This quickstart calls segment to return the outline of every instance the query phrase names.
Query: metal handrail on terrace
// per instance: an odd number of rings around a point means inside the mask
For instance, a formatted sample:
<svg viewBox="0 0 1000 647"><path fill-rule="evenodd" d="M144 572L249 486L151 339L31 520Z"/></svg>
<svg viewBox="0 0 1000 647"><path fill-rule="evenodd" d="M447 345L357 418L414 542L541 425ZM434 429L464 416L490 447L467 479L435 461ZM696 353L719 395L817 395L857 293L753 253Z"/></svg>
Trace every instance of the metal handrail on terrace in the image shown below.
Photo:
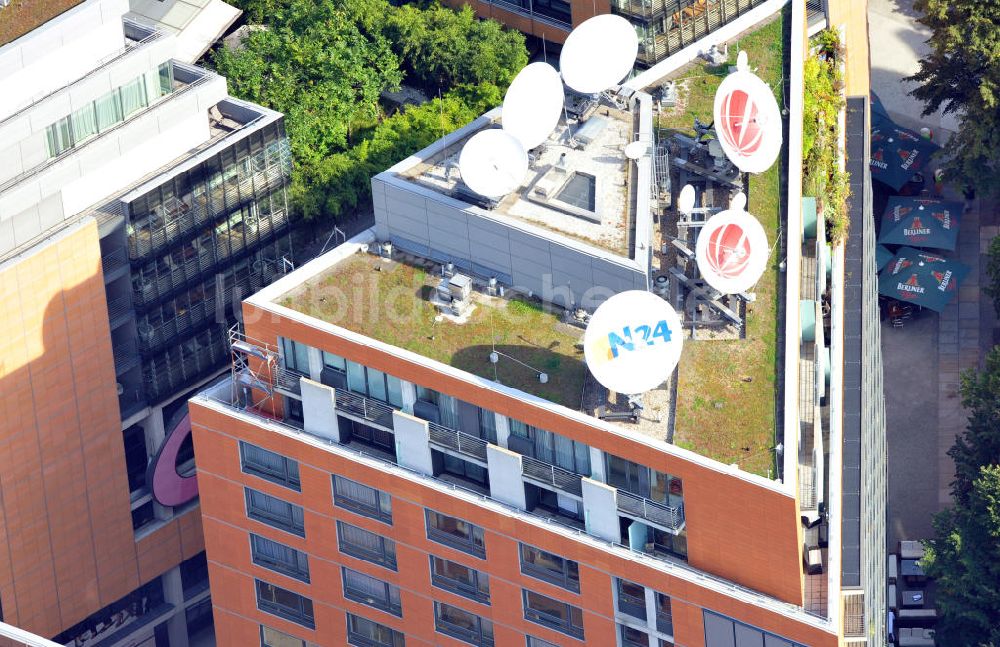
<svg viewBox="0 0 1000 647"><path fill-rule="evenodd" d="M41 164L19 174L0 184L0 194L9 189L44 172L50 167L102 139L107 135L133 123L137 117L147 114L151 110L176 98L207 82L210 78L218 78L215 74L206 70L192 66L182 66L196 71L201 75L171 93L152 103L105 130L70 148L63 151L58 155L49 158ZM175 64L175 68L181 68L180 64Z"/></svg>
<svg viewBox="0 0 1000 647"><path fill-rule="evenodd" d="M681 529L684 523L683 504L675 507L659 503L631 493L618 488L616 497L618 511L646 520L673 531L677 531Z"/></svg>
<svg viewBox="0 0 1000 647"><path fill-rule="evenodd" d="M389 430L393 430L393 407L371 398L342 389L335 389L335 403L337 410L359 417L366 421L380 426Z"/></svg>
<svg viewBox="0 0 1000 647"><path fill-rule="evenodd" d="M522 475L527 478L553 487L578 497L582 497L582 476L565 469L528 456L522 456Z"/></svg>
<svg viewBox="0 0 1000 647"><path fill-rule="evenodd" d="M532 6L526 7L518 3L507 0L485 0L486 3L526 16L533 20L559 28L569 30L573 27L570 23L536 12Z"/></svg>
<svg viewBox="0 0 1000 647"><path fill-rule="evenodd" d="M298 394L301 392L300 379L304 375L295 371L286 368L282 366L277 366L274 370L273 377L275 386L286 391Z"/></svg>
<svg viewBox="0 0 1000 647"><path fill-rule="evenodd" d="M489 443L482 439L460 431L449 428L434 422L428 422L429 438L431 443L472 457L482 461L487 461L487 448Z"/></svg>
<svg viewBox="0 0 1000 647"><path fill-rule="evenodd" d="M790 613L800 613L826 622L826 617L810 611L801 606L779 600L715 575L696 569L685 562L636 550L623 544L605 540L559 519L518 508L466 487L436 478L387 460L380 456L366 452L358 448L340 444L326 437L315 435L266 413L250 408L240 408L218 394L220 390L232 397L231 386L228 382L221 382L201 392L197 396L219 404L235 412L254 417L296 436L304 436L348 454L352 454L377 463L388 474L404 474L423 481L432 481L436 486L462 493L466 496L505 510L512 516L525 515L542 522L559 526L558 532L622 553L622 557L641 563L669 564L687 571L696 579L712 583L740 600L767 608L780 608Z"/></svg>

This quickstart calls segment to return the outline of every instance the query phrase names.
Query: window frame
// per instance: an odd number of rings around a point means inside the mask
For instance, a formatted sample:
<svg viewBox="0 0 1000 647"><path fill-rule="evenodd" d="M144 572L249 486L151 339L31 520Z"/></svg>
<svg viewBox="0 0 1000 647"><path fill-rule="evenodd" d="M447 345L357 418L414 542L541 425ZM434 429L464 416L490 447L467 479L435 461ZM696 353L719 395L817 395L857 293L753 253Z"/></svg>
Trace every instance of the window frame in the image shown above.
<svg viewBox="0 0 1000 647"><path fill-rule="evenodd" d="M249 537L251 552L251 561L257 566L308 584L310 583L310 573L308 561L308 554L304 552L265 536L250 532ZM275 544L279 547L294 553L297 564L293 567L288 565L284 562L271 558L258 552L258 540Z"/></svg>
<svg viewBox="0 0 1000 647"><path fill-rule="evenodd" d="M296 492L301 492L301 479L298 461L274 451L253 444L246 441L240 440L239 445L241 469L243 473L271 482ZM248 448L278 457L282 460L284 467L283 473L270 470L266 465L250 464L247 457ZM294 466L294 477L292 473L292 466Z"/></svg>
<svg viewBox="0 0 1000 647"><path fill-rule="evenodd" d="M585 635L583 623L583 612L581 608L564 601L556 599L529 589L522 588L522 606L525 620L555 630L580 640L585 640ZM529 605L529 599L533 595L563 606L566 616L566 620L561 619L546 612ZM573 624L574 610L578 613L580 620L579 626Z"/></svg>
<svg viewBox="0 0 1000 647"><path fill-rule="evenodd" d="M573 593L580 593L579 562L569 559L523 542L519 542L519 559L521 573L538 580L553 584ZM560 575L555 570L541 565L537 562L525 561L525 550L539 552L539 557L559 560L562 566ZM571 573L575 569L575 579Z"/></svg>
<svg viewBox="0 0 1000 647"><path fill-rule="evenodd" d="M366 517L371 518L391 526L393 522L392 513L392 496L382 490L337 474L332 474L331 481L333 501L335 506ZM354 498L343 492L338 495L338 482L347 482L353 487L357 487L369 490L374 493L374 497L378 502L376 507Z"/></svg>
<svg viewBox="0 0 1000 647"><path fill-rule="evenodd" d="M486 560L485 533L484 528L460 518L438 512L425 507L425 521L426 535L429 540L474 556ZM455 534L441 529L431 522L432 515L440 519L453 519L467 525L470 530L468 538L464 541Z"/></svg>
<svg viewBox="0 0 1000 647"><path fill-rule="evenodd" d="M244 485L247 518L299 537L305 537L304 508L296 504ZM282 519L267 512L253 513L251 504L252 492L290 506L291 514L290 522L286 524ZM300 515L302 519L301 527L295 525L295 509L300 510Z"/></svg>
<svg viewBox="0 0 1000 647"><path fill-rule="evenodd" d="M268 625L260 624L260 647L284 647L279 645L273 645L266 642L265 633L265 629L281 635L284 639L300 641L300 647L318 647L313 643L269 626Z"/></svg>
<svg viewBox="0 0 1000 647"><path fill-rule="evenodd" d="M431 554L429 558L429 564L432 586L436 587L467 598L485 605L491 605L489 574L469 566ZM438 573L436 567L439 562L460 567L469 571L471 575L471 581L467 582Z"/></svg>
<svg viewBox="0 0 1000 647"><path fill-rule="evenodd" d="M338 549L344 554L388 569L397 573L398 569L394 540L364 528L336 519L336 527L338 539ZM345 534L343 529L345 526L375 536L379 541L379 545L383 555L380 557L368 552L365 548L359 547L355 544L345 541ZM391 557L387 550L388 544L391 544Z"/></svg>
<svg viewBox="0 0 1000 647"><path fill-rule="evenodd" d="M365 617L350 612L346 612L346 621L347 643L358 647L405 647L405 636L400 632L388 626ZM352 632L352 620L367 623L375 627L378 627L389 632L391 642L386 642L370 638L362 634L356 632Z"/></svg>
<svg viewBox="0 0 1000 647"><path fill-rule="evenodd" d="M293 622L309 629L315 630L315 611L312 599L294 591L289 590L255 577L255 597L257 609L262 612ZM289 607L273 602L263 600L261 596L261 585L271 587L295 597L299 602L300 608L298 614ZM309 612L305 612L308 606Z"/></svg>
<svg viewBox="0 0 1000 647"><path fill-rule="evenodd" d="M402 614L400 591L397 585L345 566L341 566L342 592L346 599L368 606L401 618ZM359 589L349 586L349 573L371 581L373 589L377 585L381 586L383 595L381 599L367 593Z"/></svg>
<svg viewBox="0 0 1000 647"><path fill-rule="evenodd" d="M435 631L444 635L450 636L459 640L478 647L493 647L495 643L492 621L464 608L434 600L434 609ZM445 607L466 614L474 618L475 630L451 623L443 618L440 610ZM489 626L489 634L484 631L485 626Z"/></svg>

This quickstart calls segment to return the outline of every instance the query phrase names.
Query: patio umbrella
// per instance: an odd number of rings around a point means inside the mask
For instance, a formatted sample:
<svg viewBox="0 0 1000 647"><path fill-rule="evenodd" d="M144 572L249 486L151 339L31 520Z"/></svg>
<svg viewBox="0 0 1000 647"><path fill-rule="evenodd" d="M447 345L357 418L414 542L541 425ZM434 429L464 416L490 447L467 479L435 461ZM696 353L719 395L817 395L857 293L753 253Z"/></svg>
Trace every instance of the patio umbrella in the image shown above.
<svg viewBox="0 0 1000 647"><path fill-rule="evenodd" d="M873 112L872 117L870 166L872 179L881 181L896 191L903 187L915 173L921 172L925 167L931 155L941 148L929 140L923 138L913 131L900 127L885 115Z"/></svg>
<svg viewBox="0 0 1000 647"><path fill-rule="evenodd" d="M956 246L960 215L964 206L960 203L936 199L905 196L891 196L888 201L883 217L878 242L884 244L954 250Z"/></svg>
<svg viewBox="0 0 1000 647"><path fill-rule="evenodd" d="M875 92L871 90L870 99L872 118L876 115L880 115L887 118L890 117L881 100Z"/></svg>
<svg viewBox="0 0 1000 647"><path fill-rule="evenodd" d="M894 256L891 251L881 244L876 247L876 257L877 271L881 271L882 269Z"/></svg>
<svg viewBox="0 0 1000 647"><path fill-rule="evenodd" d="M955 261L907 247L902 247L881 273L879 279L879 294L941 312L957 292L958 284L970 272L968 267Z"/></svg>

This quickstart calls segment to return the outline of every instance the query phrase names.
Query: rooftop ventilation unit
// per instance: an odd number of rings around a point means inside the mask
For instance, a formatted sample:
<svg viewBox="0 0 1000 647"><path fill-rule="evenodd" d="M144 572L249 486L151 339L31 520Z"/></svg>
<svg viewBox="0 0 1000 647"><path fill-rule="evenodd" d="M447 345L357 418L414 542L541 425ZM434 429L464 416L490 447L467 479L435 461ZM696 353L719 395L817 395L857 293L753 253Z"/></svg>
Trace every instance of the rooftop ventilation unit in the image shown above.
<svg viewBox="0 0 1000 647"><path fill-rule="evenodd" d="M608 119L600 116L591 116L575 133L573 138L584 147L588 146L600 136L607 127L608 123Z"/></svg>
<svg viewBox="0 0 1000 647"><path fill-rule="evenodd" d="M472 279L465 274L455 274L441 279L437 287L435 297L435 304L441 310L459 317L465 314L471 304L470 300L472 288Z"/></svg>

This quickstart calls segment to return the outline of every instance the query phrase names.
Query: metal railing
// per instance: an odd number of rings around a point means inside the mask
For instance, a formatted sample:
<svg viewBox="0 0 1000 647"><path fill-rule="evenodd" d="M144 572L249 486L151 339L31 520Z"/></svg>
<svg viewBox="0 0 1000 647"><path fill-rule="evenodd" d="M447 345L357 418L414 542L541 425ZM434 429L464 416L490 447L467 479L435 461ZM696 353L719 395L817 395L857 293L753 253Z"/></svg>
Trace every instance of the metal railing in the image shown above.
<svg viewBox="0 0 1000 647"><path fill-rule="evenodd" d="M343 412L360 418L368 422L393 432L393 407L374 399L341 389L335 389L335 403L338 412Z"/></svg>
<svg viewBox="0 0 1000 647"><path fill-rule="evenodd" d="M655 502L619 489L617 493L617 505L619 512L648 521L671 531L678 531L684 526L684 519L683 504L676 507Z"/></svg>
<svg viewBox="0 0 1000 647"><path fill-rule="evenodd" d="M105 275L126 264L128 260L127 249L123 246L102 255L102 268Z"/></svg>
<svg viewBox="0 0 1000 647"><path fill-rule="evenodd" d="M522 456L522 474L526 478L555 488L578 497L582 497L582 476L560 467L526 456Z"/></svg>
<svg viewBox="0 0 1000 647"><path fill-rule="evenodd" d="M107 307L110 321L113 322L128 313L132 309L132 305L128 295L125 295L108 301Z"/></svg>
<svg viewBox="0 0 1000 647"><path fill-rule="evenodd" d="M279 366L274 369L274 382L276 387L289 392L298 394L301 392L300 379L304 375L295 371Z"/></svg>
<svg viewBox="0 0 1000 647"><path fill-rule="evenodd" d="M488 442L480 438L428 421L429 437L431 444L458 452L472 457L484 462L487 461L487 450Z"/></svg>

